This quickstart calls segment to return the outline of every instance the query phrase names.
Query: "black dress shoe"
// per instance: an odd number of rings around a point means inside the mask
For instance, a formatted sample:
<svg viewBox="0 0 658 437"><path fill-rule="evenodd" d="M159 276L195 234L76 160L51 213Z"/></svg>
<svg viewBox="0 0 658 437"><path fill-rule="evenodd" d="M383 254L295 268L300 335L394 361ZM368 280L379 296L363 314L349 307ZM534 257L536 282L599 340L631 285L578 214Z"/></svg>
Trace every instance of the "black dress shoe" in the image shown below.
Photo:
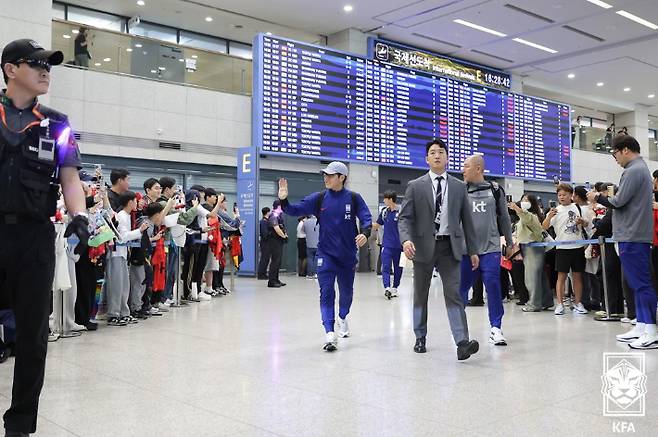
<svg viewBox="0 0 658 437"><path fill-rule="evenodd" d="M6 430L5 437L29 437L29 434L27 433L16 431L14 431Z"/></svg>
<svg viewBox="0 0 658 437"><path fill-rule="evenodd" d="M467 306L484 306L484 301L475 301L472 299L468 301Z"/></svg>
<svg viewBox="0 0 658 437"><path fill-rule="evenodd" d="M527 301L522 301L520 300L516 302L516 305L519 306L523 306L527 304Z"/></svg>
<svg viewBox="0 0 658 437"><path fill-rule="evenodd" d="M280 281L278 283L280 287L286 286L287 284Z"/></svg>
<svg viewBox="0 0 658 437"><path fill-rule="evenodd" d="M268 283L267 287L270 288L280 288L281 286L281 284L279 283Z"/></svg>
<svg viewBox="0 0 658 437"><path fill-rule="evenodd" d="M458 360L466 360L472 355L478 352L479 348L479 343L475 340L464 340L457 344L457 354Z"/></svg>
<svg viewBox="0 0 658 437"><path fill-rule="evenodd" d="M96 331L98 328L98 324L90 321L84 324L88 331Z"/></svg>
<svg viewBox="0 0 658 437"><path fill-rule="evenodd" d="M422 338L417 338L416 341L414 348L414 352L419 353L426 353L426 337L420 337Z"/></svg>

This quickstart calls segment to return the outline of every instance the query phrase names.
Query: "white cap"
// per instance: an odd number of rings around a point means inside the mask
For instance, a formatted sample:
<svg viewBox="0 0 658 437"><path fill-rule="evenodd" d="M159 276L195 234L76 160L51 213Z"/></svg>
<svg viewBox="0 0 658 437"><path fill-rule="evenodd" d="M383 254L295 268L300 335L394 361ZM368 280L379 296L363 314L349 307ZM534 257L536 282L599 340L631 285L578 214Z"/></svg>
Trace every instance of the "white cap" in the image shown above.
<svg viewBox="0 0 658 437"><path fill-rule="evenodd" d="M334 161L327 165L326 169L321 170L321 173L331 175L335 174L339 174L347 176L348 174L348 169L346 165L341 162L337 161Z"/></svg>

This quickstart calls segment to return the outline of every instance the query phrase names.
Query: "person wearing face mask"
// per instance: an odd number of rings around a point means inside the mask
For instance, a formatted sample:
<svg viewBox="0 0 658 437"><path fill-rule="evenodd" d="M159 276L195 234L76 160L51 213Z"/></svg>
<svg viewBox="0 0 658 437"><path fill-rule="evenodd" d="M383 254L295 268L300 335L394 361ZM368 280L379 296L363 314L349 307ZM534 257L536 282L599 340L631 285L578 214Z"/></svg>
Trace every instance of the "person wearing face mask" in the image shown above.
<svg viewBox="0 0 658 437"><path fill-rule="evenodd" d="M521 248L524 261L524 281L529 293L529 299L527 305L522 308L522 312L538 312L551 309L553 305L553 296L544 271L545 257L545 248L529 246L528 243L542 242L544 238L541 223L544 219L536 197L532 195L524 195L520 203L508 203L509 208L516 212L519 217L519 221L517 225L517 238Z"/></svg>

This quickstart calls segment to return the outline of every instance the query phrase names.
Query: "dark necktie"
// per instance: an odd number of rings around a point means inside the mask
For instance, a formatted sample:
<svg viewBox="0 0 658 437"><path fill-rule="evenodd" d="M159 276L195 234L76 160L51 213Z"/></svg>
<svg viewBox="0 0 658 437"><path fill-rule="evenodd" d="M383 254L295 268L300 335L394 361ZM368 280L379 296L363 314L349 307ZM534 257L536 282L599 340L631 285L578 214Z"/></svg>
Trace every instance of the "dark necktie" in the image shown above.
<svg viewBox="0 0 658 437"><path fill-rule="evenodd" d="M442 182L444 179L441 175L435 178L437 182L437 192L435 200L435 208L436 214L434 224L435 222L435 232L438 233L440 228L440 214L442 206L443 199Z"/></svg>

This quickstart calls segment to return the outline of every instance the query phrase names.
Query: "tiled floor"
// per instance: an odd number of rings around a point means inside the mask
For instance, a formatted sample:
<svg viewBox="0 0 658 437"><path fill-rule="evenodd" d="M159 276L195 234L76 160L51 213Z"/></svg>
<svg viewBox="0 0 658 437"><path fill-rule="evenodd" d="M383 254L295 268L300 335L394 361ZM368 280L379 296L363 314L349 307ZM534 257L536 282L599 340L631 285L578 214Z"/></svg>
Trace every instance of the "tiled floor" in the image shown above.
<svg viewBox="0 0 658 437"><path fill-rule="evenodd" d="M162 317L126 327L101 327L100 331L50 344L46 380L41 400L38 436L256 436L591 436L612 435L614 419L602 416L601 378L604 352L629 352L628 347L614 342L614 334L624 331L627 325L592 321L592 317L569 314L556 318L552 313L524 314L514 303L507 303L503 327L510 346L496 348L487 344L488 326L486 307L467 309L472 336L481 341L481 352L464 362L457 362L438 285L432 290L427 354L419 355L412 351L414 337L411 325L411 277L404 277L400 298L387 302L375 274L358 274L351 322L352 338L341 340L337 353L322 352L324 334L319 320L318 291L314 281L289 277L287 288L267 289L263 280L239 279L232 295L174 310ZM637 435L654 436L658 427L658 350L646 352L647 416L620 420L632 421ZM10 399L12 361L0 366L0 408L6 408Z"/></svg>

